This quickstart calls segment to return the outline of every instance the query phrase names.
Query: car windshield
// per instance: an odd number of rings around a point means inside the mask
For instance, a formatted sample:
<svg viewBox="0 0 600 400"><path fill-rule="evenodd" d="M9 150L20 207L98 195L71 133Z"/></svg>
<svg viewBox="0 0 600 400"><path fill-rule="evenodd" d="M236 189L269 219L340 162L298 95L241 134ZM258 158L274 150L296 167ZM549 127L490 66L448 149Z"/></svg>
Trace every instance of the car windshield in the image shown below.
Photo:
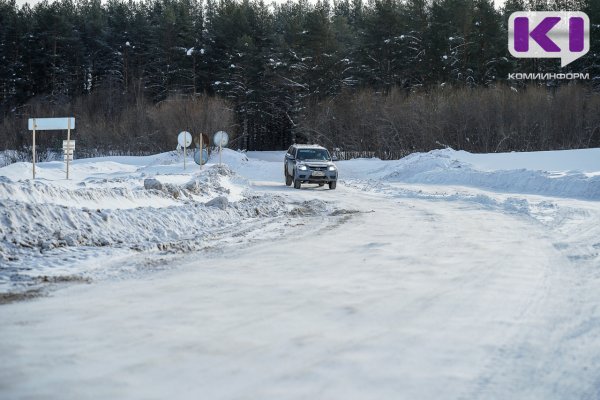
<svg viewBox="0 0 600 400"><path fill-rule="evenodd" d="M330 160L329 152L325 149L299 149L297 153L297 159L302 160Z"/></svg>

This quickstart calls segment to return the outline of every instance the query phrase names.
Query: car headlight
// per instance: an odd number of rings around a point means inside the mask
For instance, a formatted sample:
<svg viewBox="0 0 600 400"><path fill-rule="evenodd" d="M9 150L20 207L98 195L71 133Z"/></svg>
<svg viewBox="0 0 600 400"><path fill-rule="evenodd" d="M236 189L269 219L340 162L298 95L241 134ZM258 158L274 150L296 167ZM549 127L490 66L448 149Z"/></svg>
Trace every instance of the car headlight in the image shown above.
<svg viewBox="0 0 600 400"><path fill-rule="evenodd" d="M334 165L330 165L328 168L329 171L336 171L336 167Z"/></svg>
<svg viewBox="0 0 600 400"><path fill-rule="evenodd" d="M305 165L299 165L297 166L298 170L307 170L307 166Z"/></svg>

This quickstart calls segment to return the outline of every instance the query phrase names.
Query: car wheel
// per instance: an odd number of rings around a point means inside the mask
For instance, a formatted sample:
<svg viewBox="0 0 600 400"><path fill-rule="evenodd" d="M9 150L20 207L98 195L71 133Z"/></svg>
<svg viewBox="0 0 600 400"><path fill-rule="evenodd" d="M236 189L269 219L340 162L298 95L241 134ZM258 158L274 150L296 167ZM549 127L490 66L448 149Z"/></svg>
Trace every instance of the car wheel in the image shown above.
<svg viewBox="0 0 600 400"><path fill-rule="evenodd" d="M285 176L285 180L286 186L290 186L292 184L293 180L293 178L289 175L288 175L286 171Z"/></svg>
<svg viewBox="0 0 600 400"><path fill-rule="evenodd" d="M335 181L333 181L329 183L329 189L333 190L336 189L336 184L337 182Z"/></svg>
<svg viewBox="0 0 600 400"><path fill-rule="evenodd" d="M301 187L301 181L296 179L294 179L294 188L296 189L300 189Z"/></svg>

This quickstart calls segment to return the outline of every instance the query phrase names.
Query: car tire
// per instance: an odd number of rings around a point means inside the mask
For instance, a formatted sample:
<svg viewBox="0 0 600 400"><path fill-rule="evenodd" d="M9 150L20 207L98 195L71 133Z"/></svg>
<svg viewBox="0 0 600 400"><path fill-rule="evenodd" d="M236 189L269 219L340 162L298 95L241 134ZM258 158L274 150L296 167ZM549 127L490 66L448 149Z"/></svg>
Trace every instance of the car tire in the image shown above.
<svg viewBox="0 0 600 400"><path fill-rule="evenodd" d="M295 178L293 182L294 184L294 188L296 189L300 189L301 187L301 181L296 179Z"/></svg>
<svg viewBox="0 0 600 400"><path fill-rule="evenodd" d="M291 186L293 182L293 178L285 172L285 180L286 186Z"/></svg>
<svg viewBox="0 0 600 400"><path fill-rule="evenodd" d="M331 181L333 182L329 182L329 189L332 190L336 189L336 184L337 182L335 181Z"/></svg>

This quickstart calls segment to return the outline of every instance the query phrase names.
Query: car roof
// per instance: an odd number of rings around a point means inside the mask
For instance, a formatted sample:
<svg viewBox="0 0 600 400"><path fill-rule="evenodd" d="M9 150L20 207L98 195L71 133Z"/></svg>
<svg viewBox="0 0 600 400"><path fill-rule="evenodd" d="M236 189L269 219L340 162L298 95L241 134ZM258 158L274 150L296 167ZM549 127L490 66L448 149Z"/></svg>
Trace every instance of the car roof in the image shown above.
<svg viewBox="0 0 600 400"><path fill-rule="evenodd" d="M324 147L316 144L294 144L293 146L300 149L304 148L321 149L325 149Z"/></svg>

